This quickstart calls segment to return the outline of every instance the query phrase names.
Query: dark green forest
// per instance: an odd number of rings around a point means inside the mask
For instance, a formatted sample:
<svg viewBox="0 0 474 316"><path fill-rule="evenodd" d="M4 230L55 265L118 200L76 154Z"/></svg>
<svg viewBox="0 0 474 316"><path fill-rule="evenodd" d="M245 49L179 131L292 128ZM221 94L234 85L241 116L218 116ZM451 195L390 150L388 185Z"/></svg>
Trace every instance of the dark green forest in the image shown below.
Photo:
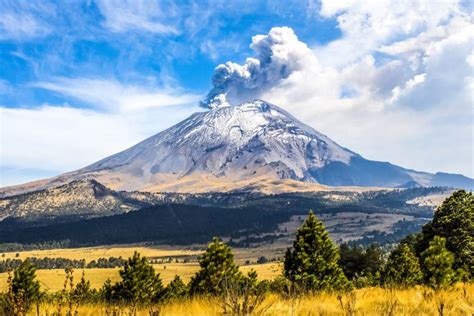
<svg viewBox="0 0 474 316"><path fill-rule="evenodd" d="M279 224L286 222L294 215L306 215L311 208L317 214L333 214L341 212L385 213L410 215L416 217L414 222L399 223L395 232L388 234L381 232L374 232L359 242L363 244L377 243L382 244L396 242L410 233L418 231L427 220L432 217L433 211L431 207L405 203L409 200L431 193L442 192L447 188L413 188L396 190L361 192L338 192L339 195L346 195L349 199L342 201L335 201L324 197L331 192L299 193L292 193L273 195L267 195L237 192L226 194L221 193L197 195L171 194L153 206L122 214L89 219L71 218L67 220L59 217L46 222L42 221L37 223L20 219L6 219L0 223L0 243L36 244L61 243L71 247L76 246L121 243L151 242L174 244L204 243L214 236L229 237L233 239L247 238L243 244L233 243L234 246L247 246L249 241L270 242L279 237L275 232ZM262 238L257 235L263 233L272 233Z"/></svg>

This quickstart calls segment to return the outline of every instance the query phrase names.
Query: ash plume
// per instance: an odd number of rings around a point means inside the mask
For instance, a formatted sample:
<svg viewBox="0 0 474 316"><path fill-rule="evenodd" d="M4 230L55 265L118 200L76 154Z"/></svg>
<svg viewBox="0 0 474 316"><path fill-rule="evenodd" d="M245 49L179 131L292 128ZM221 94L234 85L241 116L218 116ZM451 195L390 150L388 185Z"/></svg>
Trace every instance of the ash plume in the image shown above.
<svg viewBox="0 0 474 316"><path fill-rule="evenodd" d="M212 80L213 87L208 94L205 100L200 103L202 107L211 109L231 104L238 104L253 99L258 98L262 93L280 83L283 79L287 78L294 72L303 68L305 64L305 57L309 55L310 51L306 44L299 40L292 29L288 27L273 27L267 35L257 35L252 38L252 43L250 47L254 52L254 56L247 58L244 64L239 64L230 61L216 66Z"/></svg>

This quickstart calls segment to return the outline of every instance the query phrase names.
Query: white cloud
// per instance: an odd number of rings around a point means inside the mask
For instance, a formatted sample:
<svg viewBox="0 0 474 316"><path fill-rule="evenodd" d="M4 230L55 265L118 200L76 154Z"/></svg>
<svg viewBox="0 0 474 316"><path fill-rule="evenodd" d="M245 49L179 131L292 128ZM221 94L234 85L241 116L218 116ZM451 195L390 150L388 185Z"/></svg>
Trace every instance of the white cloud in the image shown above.
<svg viewBox="0 0 474 316"><path fill-rule="evenodd" d="M9 93L12 89L11 85L8 81L1 79L0 80L0 95L3 95Z"/></svg>
<svg viewBox="0 0 474 316"><path fill-rule="evenodd" d="M187 93L179 88L162 88L125 84L121 83L114 79L65 78L61 77L48 82L36 82L33 86L62 94L87 103L94 107L89 109L73 107L66 105L44 105L38 108L12 108L0 107L1 139L0 167L2 168L1 185L9 185L24 180L32 180L49 175L55 175L82 167L127 148L153 135L185 118L198 109L198 101L202 96Z"/></svg>
<svg viewBox="0 0 474 316"><path fill-rule="evenodd" d="M198 102L200 96L188 93L178 88L160 88L126 84L121 83L114 79L80 78L73 78L59 77L49 81L31 83L32 86L60 93L88 103L108 111L131 111L148 108L160 107L174 105L186 105Z"/></svg>
<svg viewBox="0 0 474 316"><path fill-rule="evenodd" d="M52 30L50 26L44 21L37 17L42 13L48 14L55 10L51 6L40 4L37 5L26 2L14 2L10 3L6 2L4 3L0 3L0 40L15 40L22 41L45 36L49 34Z"/></svg>
<svg viewBox="0 0 474 316"><path fill-rule="evenodd" d="M260 97L286 108L304 121L330 136L340 143L370 159L388 161L405 167L432 172L442 171L460 173L473 177L473 123L472 98L474 85L472 47L474 32L470 14L462 11L458 1L429 2L423 1L398 2L388 1L367 2L353 1L323 1L321 14L325 17L336 17L342 33L342 38L326 45L311 47L311 54L294 55L293 63L305 66L294 68L286 77L282 76L267 86L256 94L248 93L249 98ZM227 64L228 73L244 74L250 63L243 65ZM249 92L245 87L234 93Z"/></svg>
<svg viewBox="0 0 474 316"><path fill-rule="evenodd" d="M35 109L7 108L0 108L0 116L1 126L0 133L1 143L0 164L2 168L2 186L17 183L22 180L26 181L44 177L44 172L37 175L28 171L29 176L14 177L9 175L9 170L14 169L17 173L24 169L47 170L50 175L58 174L80 168L127 148L137 143L186 117L197 109L188 107L167 107L156 109L150 108L124 113L103 113L92 110L74 108L66 106L57 106L45 105Z"/></svg>
<svg viewBox="0 0 474 316"><path fill-rule="evenodd" d="M426 29L430 30L446 22L454 15L460 15L459 0L449 0L432 2L424 0L404 1L379 0L359 1L341 1L323 0L320 13L325 18L336 17L341 31L343 35L341 39L334 41L316 51L318 57L324 65L345 66L371 53L381 45L393 42L401 38L410 38Z"/></svg>
<svg viewBox="0 0 474 316"><path fill-rule="evenodd" d="M153 0L119 0L115 1L107 0L97 1L98 6L105 19L105 26L113 32L124 32L132 30L146 31L147 32L161 34L177 34L179 33L175 26L169 24L167 17L170 15L171 11L170 5L167 5L167 12L163 12L163 7L159 1Z"/></svg>

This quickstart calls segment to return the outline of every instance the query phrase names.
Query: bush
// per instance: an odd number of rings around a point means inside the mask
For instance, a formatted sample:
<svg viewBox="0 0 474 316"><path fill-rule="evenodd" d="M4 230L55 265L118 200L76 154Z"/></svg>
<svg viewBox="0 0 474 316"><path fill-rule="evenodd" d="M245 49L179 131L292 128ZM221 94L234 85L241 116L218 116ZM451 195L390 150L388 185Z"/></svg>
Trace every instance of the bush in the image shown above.
<svg viewBox="0 0 474 316"><path fill-rule="evenodd" d="M223 310L224 314L241 315L249 315L254 313L259 306L263 303L267 289L266 284L258 281L256 271L252 269L248 272L247 276L244 276L238 280L234 279L234 282L226 282L224 291Z"/></svg>
<svg viewBox="0 0 474 316"><path fill-rule="evenodd" d="M184 283L179 275L175 275L174 279L169 283L165 290L164 295L164 299L169 300L171 300L185 297L186 296L188 291L187 287Z"/></svg>

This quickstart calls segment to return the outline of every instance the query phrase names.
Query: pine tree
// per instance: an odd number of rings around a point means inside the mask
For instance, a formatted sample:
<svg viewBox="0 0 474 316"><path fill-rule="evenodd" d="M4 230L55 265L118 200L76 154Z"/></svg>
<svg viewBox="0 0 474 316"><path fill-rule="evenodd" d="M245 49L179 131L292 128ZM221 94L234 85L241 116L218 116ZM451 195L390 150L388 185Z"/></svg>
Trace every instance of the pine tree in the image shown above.
<svg viewBox="0 0 474 316"><path fill-rule="evenodd" d="M384 252L381 247L373 244L365 248L357 244L351 245L345 243L340 245L339 251L340 253L340 264L345 274L349 280L353 281L354 285L360 287L372 285L376 285L379 281L379 275L383 267L384 261Z"/></svg>
<svg viewBox="0 0 474 316"><path fill-rule="evenodd" d="M114 286L109 278L104 282L104 283L102 287L99 291L99 297L104 301L108 303L113 303L114 298L115 300L114 290Z"/></svg>
<svg viewBox="0 0 474 316"><path fill-rule="evenodd" d="M308 290L345 289L349 287L349 283L341 268L338 263L339 259L339 255L337 247L333 244L322 222L318 220L311 210L305 222L297 231L296 238L293 244L293 251L289 248L285 254L284 267L284 275L301 289Z"/></svg>
<svg viewBox="0 0 474 316"><path fill-rule="evenodd" d="M383 272L383 283L387 286L409 287L420 283L423 277L418 259L407 244L399 244L397 248L393 250L388 259Z"/></svg>
<svg viewBox="0 0 474 316"><path fill-rule="evenodd" d="M113 292L113 296L115 300L128 302L135 306L140 304L145 305L158 301L161 297L163 293L163 286L159 274L156 274L152 265L148 263L146 257L141 257L139 253L135 252L133 256L126 261L123 268L119 271L122 281L114 286Z"/></svg>
<svg viewBox="0 0 474 316"><path fill-rule="evenodd" d="M187 293L187 288L186 286L179 275L175 275L174 279L168 284L165 290L164 297L165 299L170 300L185 297Z"/></svg>
<svg viewBox="0 0 474 316"><path fill-rule="evenodd" d="M429 244L429 247L421 254L425 276L425 283L436 290L448 286L454 281L454 271L452 268L454 260L454 255L446 249L446 239L438 236L435 236Z"/></svg>
<svg viewBox="0 0 474 316"><path fill-rule="evenodd" d="M203 255L199 262L201 268L191 280L190 285L190 289L191 293L196 294L221 295L228 284L239 282L242 276L238 269L238 267L234 262L234 257L230 247L228 246L218 238L214 237L212 242L208 246L206 251Z"/></svg>
<svg viewBox="0 0 474 316"><path fill-rule="evenodd" d="M464 269L471 278L474 277L474 197L472 193L460 190L455 192L448 198L443 203L435 212L432 220L423 227L421 239L418 243L417 248L418 255L427 249L431 240L436 236L438 236L446 238L446 249L454 254L454 269Z"/></svg>
<svg viewBox="0 0 474 316"><path fill-rule="evenodd" d="M28 260L24 260L21 264L14 272L14 275L12 280L11 289L14 300L21 303L24 309L26 313L31 307L33 303L37 303L41 299L40 285L36 278L36 270L34 266Z"/></svg>
<svg viewBox="0 0 474 316"><path fill-rule="evenodd" d="M71 294L74 300L79 303L85 303L89 302L92 298L94 294L94 290L91 289L90 281L85 279L85 272L83 269L82 274L82 276L80 280L76 285Z"/></svg>

